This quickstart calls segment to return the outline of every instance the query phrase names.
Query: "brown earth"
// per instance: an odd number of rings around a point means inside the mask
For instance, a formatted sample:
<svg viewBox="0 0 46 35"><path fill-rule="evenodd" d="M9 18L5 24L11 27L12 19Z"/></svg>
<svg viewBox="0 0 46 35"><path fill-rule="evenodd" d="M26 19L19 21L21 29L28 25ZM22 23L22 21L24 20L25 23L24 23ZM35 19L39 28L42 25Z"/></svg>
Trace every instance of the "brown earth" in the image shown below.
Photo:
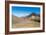
<svg viewBox="0 0 46 35"><path fill-rule="evenodd" d="M32 21L31 19L27 18L21 18L14 16L12 18L12 27L15 28L26 28L35 27L39 27L40 26L40 22Z"/></svg>

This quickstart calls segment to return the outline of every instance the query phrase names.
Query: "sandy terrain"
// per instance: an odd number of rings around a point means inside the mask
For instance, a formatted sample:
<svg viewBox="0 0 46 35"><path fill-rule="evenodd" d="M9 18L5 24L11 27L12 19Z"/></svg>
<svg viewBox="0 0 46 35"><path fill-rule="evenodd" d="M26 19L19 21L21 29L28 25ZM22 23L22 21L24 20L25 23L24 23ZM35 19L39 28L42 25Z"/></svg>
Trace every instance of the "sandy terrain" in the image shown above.
<svg viewBox="0 0 46 35"><path fill-rule="evenodd" d="M39 27L40 26L40 22L36 22L36 21L29 20L29 18L25 18L24 20L24 18L20 18L13 16L12 23L13 28L24 28L35 27Z"/></svg>

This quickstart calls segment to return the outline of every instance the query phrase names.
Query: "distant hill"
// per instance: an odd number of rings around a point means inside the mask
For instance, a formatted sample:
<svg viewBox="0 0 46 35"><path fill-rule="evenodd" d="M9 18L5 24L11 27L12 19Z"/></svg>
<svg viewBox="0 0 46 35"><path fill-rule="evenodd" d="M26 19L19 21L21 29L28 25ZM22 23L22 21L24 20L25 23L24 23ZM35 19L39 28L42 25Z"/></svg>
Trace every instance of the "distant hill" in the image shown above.
<svg viewBox="0 0 46 35"><path fill-rule="evenodd" d="M39 20L40 16L41 15L33 13L31 14L30 14L24 17L19 17L12 15L12 19L13 23L18 23L23 21L27 21L33 19L31 17L32 15L37 16L38 16L38 18L36 17L35 21L36 19Z"/></svg>
<svg viewBox="0 0 46 35"><path fill-rule="evenodd" d="M40 18L39 20L40 17L37 18L37 17L35 18L37 19L33 19L33 21L31 17L33 15L31 14L25 17L19 17L12 15L12 24L13 26L11 27L16 28L20 28L18 27L22 28L20 27L26 27L24 28L29 27L36 27L34 26L39 27L40 23ZM40 15L35 15L35 16L39 16ZM28 17L28 18L27 19L27 17Z"/></svg>
<svg viewBox="0 0 46 35"><path fill-rule="evenodd" d="M34 13L30 14L22 18L30 18L33 14L35 16L39 16L40 18L40 14L37 14Z"/></svg>

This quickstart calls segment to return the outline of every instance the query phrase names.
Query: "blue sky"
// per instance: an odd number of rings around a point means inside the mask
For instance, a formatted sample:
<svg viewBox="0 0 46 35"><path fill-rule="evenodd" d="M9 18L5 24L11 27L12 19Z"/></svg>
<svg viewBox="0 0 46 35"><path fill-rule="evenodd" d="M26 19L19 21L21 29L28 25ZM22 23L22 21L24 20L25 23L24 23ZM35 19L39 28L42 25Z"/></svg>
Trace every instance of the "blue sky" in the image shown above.
<svg viewBox="0 0 46 35"><path fill-rule="evenodd" d="M40 7L24 7L16 6L12 6L12 14L15 16L20 17L24 17L32 13L39 14L40 12Z"/></svg>

